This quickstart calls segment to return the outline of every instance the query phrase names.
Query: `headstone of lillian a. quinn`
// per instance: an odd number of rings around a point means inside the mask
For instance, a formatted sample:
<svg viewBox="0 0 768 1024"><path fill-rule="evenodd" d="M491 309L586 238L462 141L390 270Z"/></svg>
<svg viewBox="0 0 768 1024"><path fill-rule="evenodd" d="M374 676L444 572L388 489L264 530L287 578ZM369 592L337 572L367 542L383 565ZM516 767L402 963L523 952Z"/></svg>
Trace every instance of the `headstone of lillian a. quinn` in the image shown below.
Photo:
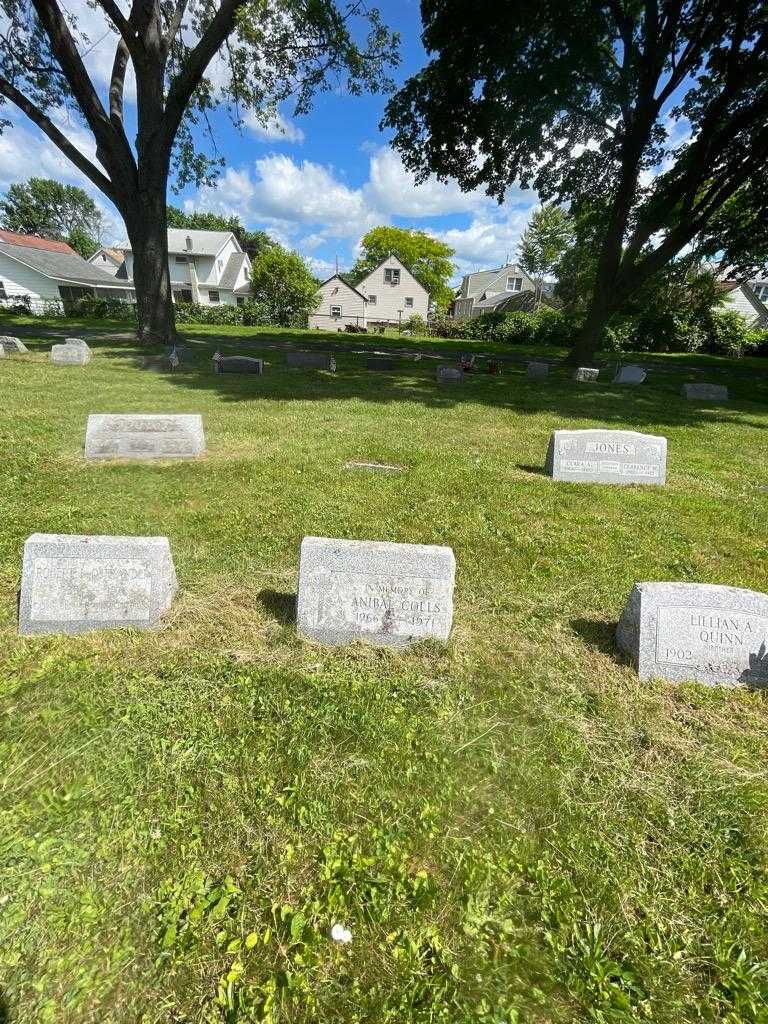
<svg viewBox="0 0 768 1024"><path fill-rule="evenodd" d="M97 459L122 458L138 460L191 458L199 456L205 451L205 440L201 415L195 414L97 414L88 416L85 444L85 457L92 460Z"/></svg>
<svg viewBox="0 0 768 1024"><path fill-rule="evenodd" d="M116 627L151 628L157 625L162 614L169 608L177 589L177 582L168 539L163 537L136 537L33 534L24 544L21 594L19 608L19 633L23 635L58 633L71 634Z"/></svg>
<svg viewBox="0 0 768 1024"><path fill-rule="evenodd" d="M301 547L297 617L298 630L304 636L331 645L343 645L360 639L380 646L403 647L427 637L447 641L452 624L455 559L452 550L442 546L305 537Z"/></svg>
<svg viewBox="0 0 768 1024"><path fill-rule="evenodd" d="M682 392L683 396L688 400L698 400L714 402L722 402L730 400L727 386L701 382L703 383L688 383L683 385Z"/></svg>
<svg viewBox="0 0 768 1024"><path fill-rule="evenodd" d="M664 484L666 480L667 441L666 437L629 431L597 429L580 430L557 430L551 435L546 462L546 473L557 480L585 483L590 482L614 484Z"/></svg>
<svg viewBox="0 0 768 1024"><path fill-rule="evenodd" d="M328 370L334 372L336 369L336 361L334 357L327 353L303 351L289 351L286 356L287 360L287 366L290 368L308 368Z"/></svg>
<svg viewBox="0 0 768 1024"><path fill-rule="evenodd" d="M645 582L634 585L616 631L617 647L630 658L642 679L661 678L674 682L693 680L712 685L744 685L757 688L768 687L768 595L750 590L719 585L672 582Z"/></svg>

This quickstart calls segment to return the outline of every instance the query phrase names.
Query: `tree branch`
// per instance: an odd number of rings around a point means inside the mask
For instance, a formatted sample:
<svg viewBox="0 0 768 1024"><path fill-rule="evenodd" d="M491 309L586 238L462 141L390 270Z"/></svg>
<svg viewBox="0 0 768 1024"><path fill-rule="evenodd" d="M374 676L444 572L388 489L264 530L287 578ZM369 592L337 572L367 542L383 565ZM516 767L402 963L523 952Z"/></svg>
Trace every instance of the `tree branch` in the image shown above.
<svg viewBox="0 0 768 1024"><path fill-rule="evenodd" d="M118 42L114 59L110 83L109 95L110 109L110 119L114 125L123 128L124 100L124 86L127 67L130 56L128 48L122 37Z"/></svg>
<svg viewBox="0 0 768 1024"><path fill-rule="evenodd" d="M117 30L129 49L136 45L137 38L135 33L132 29L129 19L127 19L118 6L115 0L96 0L96 2L104 11Z"/></svg>
<svg viewBox="0 0 768 1024"><path fill-rule="evenodd" d="M41 129L44 133L79 170L111 200L115 199L112 181L79 151L44 113L4 77L0 75L0 93L13 103L31 120Z"/></svg>
<svg viewBox="0 0 768 1024"><path fill-rule="evenodd" d="M178 0L176 7L170 20L167 27L164 39L164 44L166 53L169 51L173 41L181 26L187 5L187 0Z"/></svg>

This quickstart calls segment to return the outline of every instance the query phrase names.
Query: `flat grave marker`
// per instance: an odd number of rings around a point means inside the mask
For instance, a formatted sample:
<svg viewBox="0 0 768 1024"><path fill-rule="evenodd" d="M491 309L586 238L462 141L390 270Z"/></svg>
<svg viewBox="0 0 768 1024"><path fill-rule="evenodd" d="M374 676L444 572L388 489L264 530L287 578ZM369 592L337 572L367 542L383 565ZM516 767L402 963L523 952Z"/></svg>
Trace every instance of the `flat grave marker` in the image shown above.
<svg viewBox="0 0 768 1024"><path fill-rule="evenodd" d="M329 645L343 645L360 639L380 646L403 647L428 637L447 642L452 623L455 559L451 548L441 546L305 537L301 546L297 616L298 632L304 636Z"/></svg>
<svg viewBox="0 0 768 1024"><path fill-rule="evenodd" d="M121 458L139 460L193 458L205 452L205 441L202 418L199 414L95 414L88 417L85 444L85 458L91 460Z"/></svg>
<svg viewBox="0 0 768 1024"><path fill-rule="evenodd" d="M556 480L585 483L631 484L635 483L663 485L666 481L667 438L660 436L628 431L597 429L580 430L557 430L551 435L545 466L547 474Z"/></svg>
<svg viewBox="0 0 768 1024"><path fill-rule="evenodd" d="M617 627L616 640L618 648L631 659L641 679L660 678L675 682L693 679L710 685L744 685L761 688L768 687L768 595L750 590L719 585L671 582L644 582L635 585Z"/></svg>
<svg viewBox="0 0 768 1024"><path fill-rule="evenodd" d="M24 544L21 596L19 608L19 634L26 635L61 633L72 634L115 627L154 628L170 605L178 587L168 539L163 537L136 537L33 534Z"/></svg>
<svg viewBox="0 0 768 1024"><path fill-rule="evenodd" d="M399 473L404 472L405 467L393 464L387 464L370 461L346 461L343 468L350 470L359 470L389 473Z"/></svg>
<svg viewBox="0 0 768 1024"><path fill-rule="evenodd" d="M683 397L689 400L697 400L715 402L724 402L729 400L729 394L727 386L708 383L687 383L683 385L682 390Z"/></svg>

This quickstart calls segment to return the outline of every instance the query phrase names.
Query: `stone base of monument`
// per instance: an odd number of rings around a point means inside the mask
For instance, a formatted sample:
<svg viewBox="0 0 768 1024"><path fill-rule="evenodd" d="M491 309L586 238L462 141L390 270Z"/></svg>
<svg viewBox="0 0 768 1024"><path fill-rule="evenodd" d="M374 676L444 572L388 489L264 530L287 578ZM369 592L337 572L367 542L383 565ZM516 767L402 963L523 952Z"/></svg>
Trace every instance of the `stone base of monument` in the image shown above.
<svg viewBox="0 0 768 1024"><path fill-rule="evenodd" d="M463 383L465 376L463 371L455 367L445 366L441 366L437 368L436 378L439 383Z"/></svg>
<svg viewBox="0 0 768 1024"><path fill-rule="evenodd" d="M306 537L301 546L297 616L298 632L306 637L330 645L341 645L360 640L379 646L404 647L427 638L447 641L452 624L455 559L451 548L438 546Z"/></svg>
<svg viewBox="0 0 768 1024"><path fill-rule="evenodd" d="M666 437L630 431L595 429L579 430L557 430L551 435L545 465L546 472L552 479L580 483L631 484L649 484L664 485L666 480L667 442Z"/></svg>
<svg viewBox="0 0 768 1024"><path fill-rule="evenodd" d="M85 458L91 460L119 458L137 460L194 458L205 452L205 440L202 418L199 414L97 414L88 416L85 444Z"/></svg>
<svg viewBox="0 0 768 1024"><path fill-rule="evenodd" d="M49 359L55 365L85 365L91 360L91 351L85 343L81 345L71 344L68 342L63 344L54 344L51 349Z"/></svg>
<svg viewBox="0 0 768 1024"><path fill-rule="evenodd" d="M263 374L263 360L257 358L241 356L237 356L225 357L221 356L213 359L213 369L215 373L256 374Z"/></svg>
<svg viewBox="0 0 768 1024"><path fill-rule="evenodd" d="M72 634L118 627L144 629L156 627L162 615L170 606L178 587L168 539L163 537L131 537L34 534L25 541L19 611L19 634L26 635L61 633Z"/></svg>
<svg viewBox="0 0 768 1024"><path fill-rule="evenodd" d="M578 367L573 374L573 380L581 383L597 382L599 375L599 368L585 367Z"/></svg>
<svg viewBox="0 0 768 1024"><path fill-rule="evenodd" d="M669 582L645 582L634 585L616 631L616 645L631 660L641 679L659 678L675 682L693 680L712 685L744 685L757 688L768 688L768 595L744 589L717 585Z"/></svg>
<svg viewBox="0 0 768 1024"><path fill-rule="evenodd" d="M730 400L727 386L708 383L689 383L682 386L682 396L688 400L697 400L713 402L722 402Z"/></svg>
<svg viewBox="0 0 768 1024"><path fill-rule="evenodd" d="M0 349L2 349L2 354L9 354L13 353L20 354L28 354L29 350L18 338L10 336L0 336Z"/></svg>

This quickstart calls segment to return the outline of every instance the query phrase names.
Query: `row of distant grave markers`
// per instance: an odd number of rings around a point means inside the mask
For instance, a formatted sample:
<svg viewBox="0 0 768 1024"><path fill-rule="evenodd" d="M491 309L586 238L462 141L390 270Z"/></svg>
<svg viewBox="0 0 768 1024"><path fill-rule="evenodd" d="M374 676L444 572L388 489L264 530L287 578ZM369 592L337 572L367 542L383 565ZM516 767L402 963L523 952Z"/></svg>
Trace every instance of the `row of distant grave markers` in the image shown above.
<svg viewBox="0 0 768 1024"><path fill-rule="evenodd" d="M401 648L428 637L446 642L452 626L455 558L449 547L308 537L301 544L296 624L300 635L325 644L340 645L358 640ZM147 628L156 627L178 589L167 537L110 537L34 534L25 542L18 630L23 634L72 633L122 626ZM741 589L705 584L649 582L635 585L617 628L617 646L631 659L642 679L659 677L674 681L692 678L709 684L768 686L768 595ZM666 438L627 431L557 431L552 435L547 460L548 471L557 479L623 484L632 482L664 484L666 475ZM123 458L136 459L196 458L206 450L202 419L196 415L90 415L86 432L87 459Z"/></svg>

